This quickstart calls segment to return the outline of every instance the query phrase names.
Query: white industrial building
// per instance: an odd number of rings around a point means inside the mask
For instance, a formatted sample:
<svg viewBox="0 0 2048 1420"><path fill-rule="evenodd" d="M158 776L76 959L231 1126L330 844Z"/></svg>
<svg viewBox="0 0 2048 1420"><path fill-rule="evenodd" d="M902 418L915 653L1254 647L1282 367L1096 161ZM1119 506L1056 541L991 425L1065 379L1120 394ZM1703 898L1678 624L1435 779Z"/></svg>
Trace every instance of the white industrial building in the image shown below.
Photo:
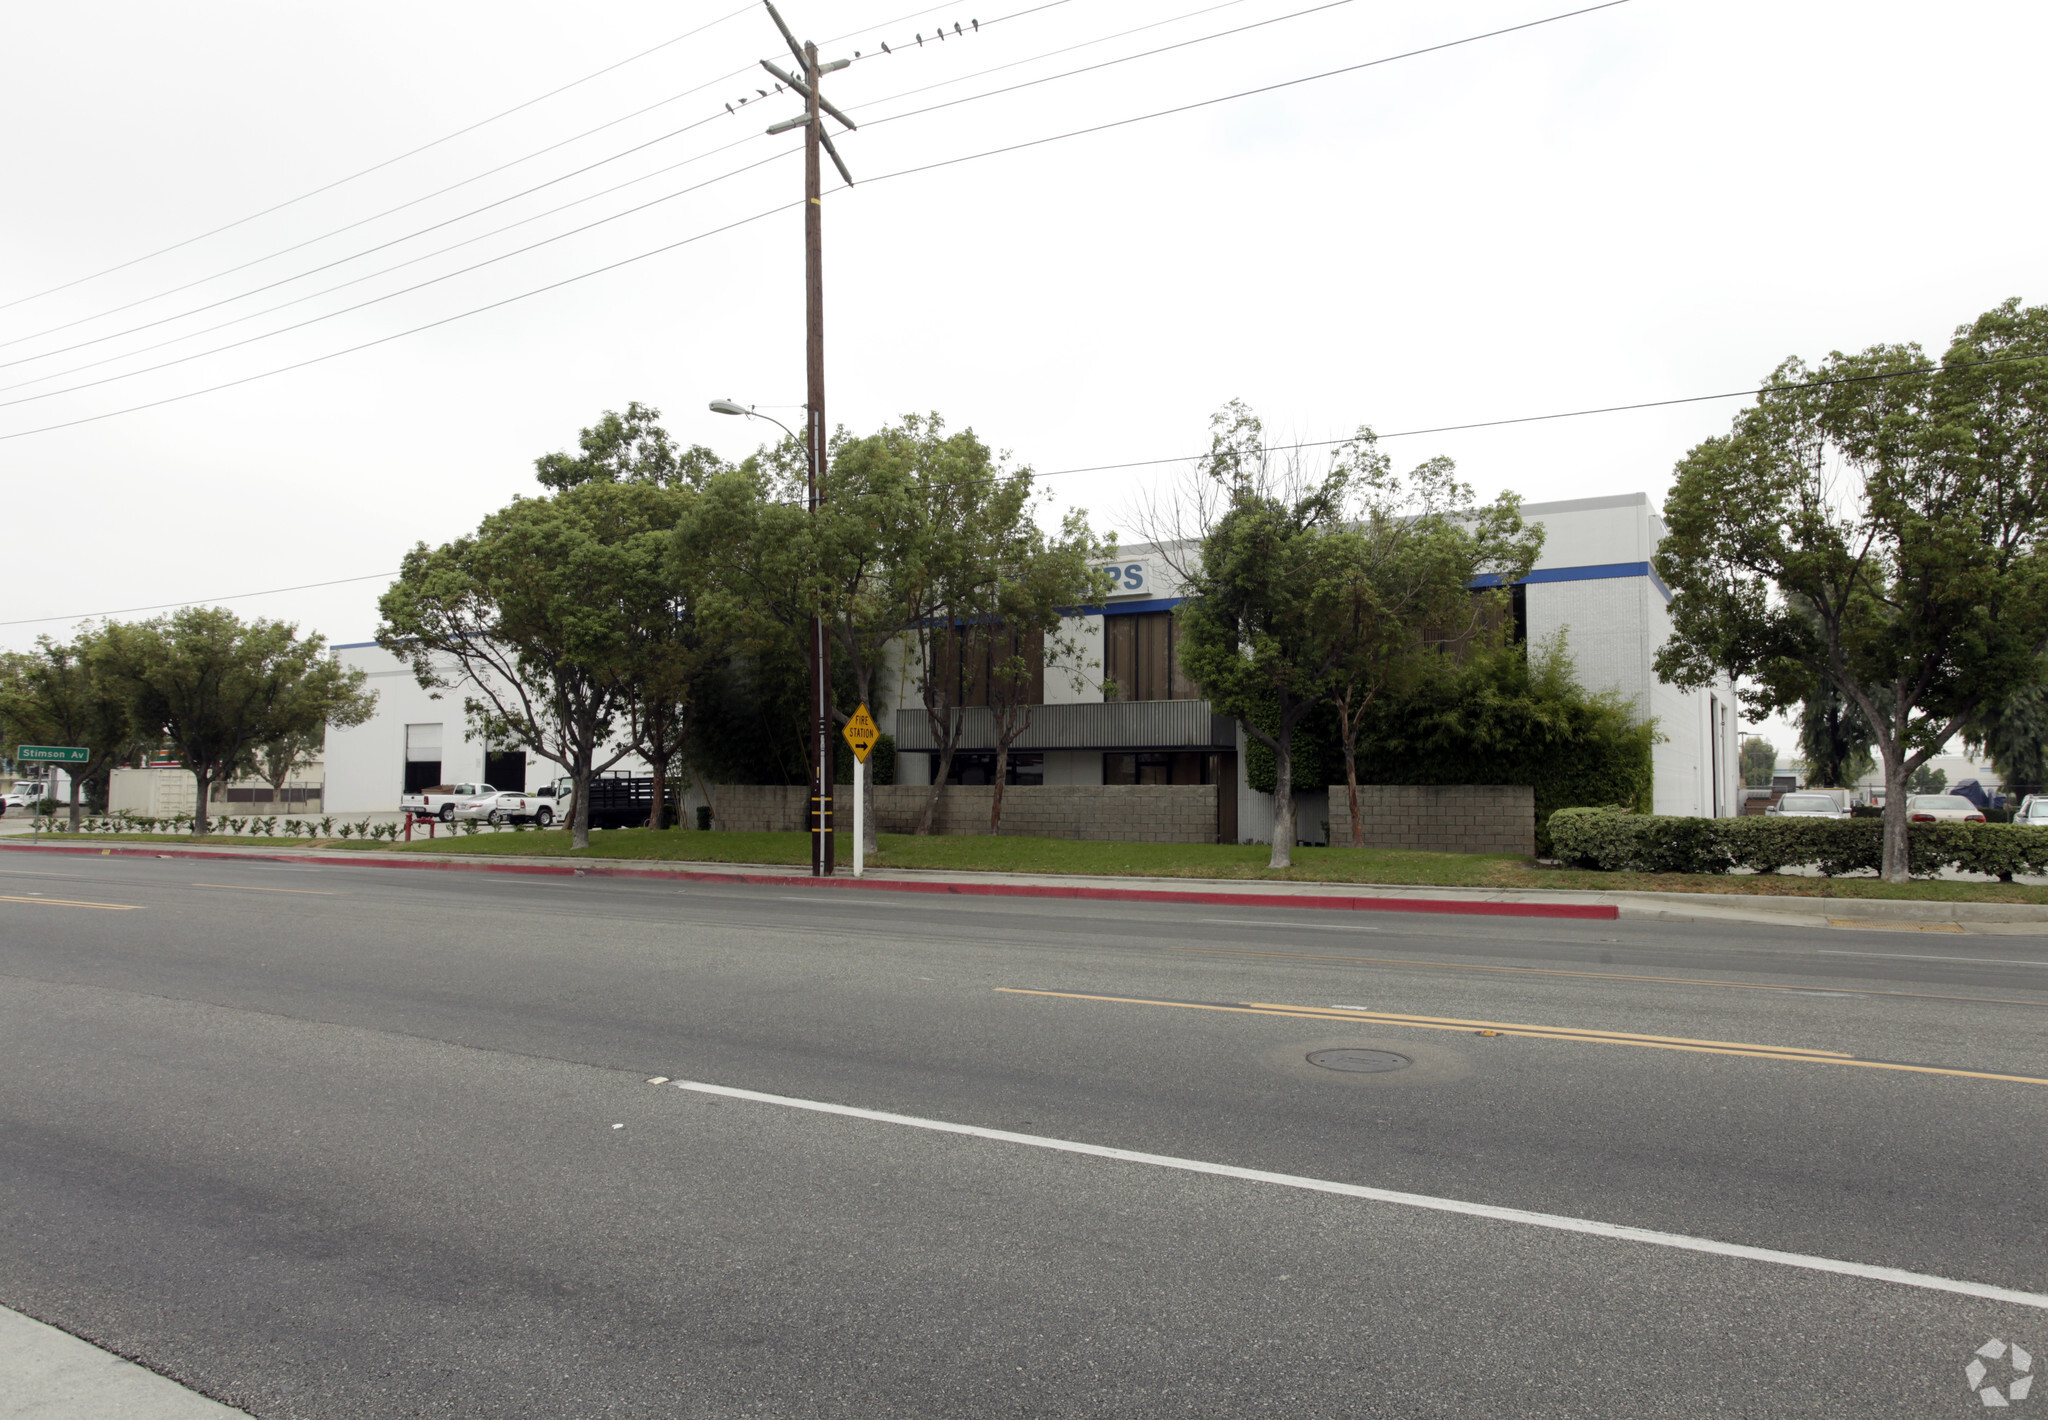
<svg viewBox="0 0 2048 1420"><path fill-rule="evenodd" d="M1272 828L1272 798L1244 783L1243 736L1231 720L1214 715L1176 666L1172 612L1182 599L1170 569L1155 547L1132 548L1116 563L1117 592L1102 606L1069 619L1068 630L1081 649L1076 665L1048 664L1031 726L1013 748L1011 778L1024 784L1212 783L1235 790L1218 795L1219 839L1266 841ZM1590 689L1618 691L1656 723L1653 796L1658 813L1719 816L1740 812L1741 792L1732 686L1684 693L1657 680L1652 660L1669 633L1668 592L1649 564L1665 531L1647 496L1641 493L1524 505L1523 515L1547 530L1542 557L1513 598L1524 636L1533 645L1564 632L1581 681ZM364 668L378 699L376 713L360 727L329 729L325 753L325 808L332 813L388 812L410 784L479 781L505 788L537 787L563 772L555 764L497 751L468 733L461 689L422 690L406 663L371 642L334 647L343 663ZM929 783L936 757L916 687L900 672L882 721L896 736L898 783ZM986 710L969 710L954 765L954 782L986 783L993 768L992 720ZM1319 785L1302 790L1297 822L1305 838L1318 838L1326 810ZM1104 701L1105 679L1119 687L1116 701Z"/></svg>
<svg viewBox="0 0 2048 1420"><path fill-rule="evenodd" d="M1116 563L1118 591L1099 609L1069 620L1069 631L1081 647L1081 667L1046 666L1042 708L1012 751L1018 783L1206 783L1236 787L1219 805L1219 839L1269 841L1273 818L1271 795L1248 787L1243 770L1244 734L1232 721L1212 714L1175 663L1172 611L1183 599L1168 560L1155 546L1137 546ZM1721 817L1739 812L1741 797L1732 684L1687 693L1658 681L1652 660L1670 633L1669 594L1649 564L1665 531L1644 493L1523 505L1524 518L1545 528L1543 555L1513 597L1522 632L1531 646L1564 633L1582 685L1620 693L1657 726L1652 765L1654 809L1659 813ZM937 758L928 726L914 686L905 682L895 699L899 782L928 782ZM957 782L984 782L992 766L992 721L985 710L967 723L953 772ZM1323 785L1298 788L1297 827L1304 838L1318 840L1327 811ZM1104 703L1103 680L1118 686L1118 701Z"/></svg>

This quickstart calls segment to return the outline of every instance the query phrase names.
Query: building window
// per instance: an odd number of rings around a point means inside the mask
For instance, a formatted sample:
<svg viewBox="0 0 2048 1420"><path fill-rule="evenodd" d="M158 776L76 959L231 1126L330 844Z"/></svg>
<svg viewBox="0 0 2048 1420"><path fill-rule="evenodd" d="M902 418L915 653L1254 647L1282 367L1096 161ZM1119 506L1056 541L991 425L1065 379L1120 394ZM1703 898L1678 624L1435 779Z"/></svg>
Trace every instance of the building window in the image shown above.
<svg viewBox="0 0 2048 1420"><path fill-rule="evenodd" d="M955 752L946 782L955 785L990 785L994 783L996 754L992 751ZM1005 782L1009 786L1028 785L1042 785L1044 781L1044 757L1042 753L1013 753L1008 758ZM928 781L936 780L940 761L939 754L931 754Z"/></svg>
<svg viewBox="0 0 2048 1420"><path fill-rule="evenodd" d="M1044 634L1035 630L1020 636L998 624L954 627L938 671L940 685L954 706L986 707L991 704L991 681L1001 695L1013 696L1015 705L1036 705L1044 702Z"/></svg>
<svg viewBox="0 0 2048 1420"><path fill-rule="evenodd" d="M1211 775L1217 755L1198 751L1159 751L1161 752L1105 753L1103 761L1103 781L1105 785L1197 785L1216 782Z"/></svg>
<svg viewBox="0 0 2048 1420"><path fill-rule="evenodd" d="M1177 621L1171 611L1105 615L1104 676L1115 688L1108 698L1119 702L1201 699L1200 688L1180 669L1180 636Z"/></svg>

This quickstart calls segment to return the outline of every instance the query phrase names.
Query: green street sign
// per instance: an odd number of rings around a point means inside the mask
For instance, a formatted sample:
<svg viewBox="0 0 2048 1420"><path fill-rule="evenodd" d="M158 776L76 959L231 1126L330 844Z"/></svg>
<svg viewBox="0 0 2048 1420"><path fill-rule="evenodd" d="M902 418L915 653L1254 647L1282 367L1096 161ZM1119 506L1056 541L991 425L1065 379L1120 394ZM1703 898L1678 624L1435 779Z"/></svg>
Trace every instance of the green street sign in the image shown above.
<svg viewBox="0 0 2048 1420"><path fill-rule="evenodd" d="M22 745L17 747L16 758L22 762L38 762L68 764L81 764L89 762L91 755L87 747L42 746Z"/></svg>

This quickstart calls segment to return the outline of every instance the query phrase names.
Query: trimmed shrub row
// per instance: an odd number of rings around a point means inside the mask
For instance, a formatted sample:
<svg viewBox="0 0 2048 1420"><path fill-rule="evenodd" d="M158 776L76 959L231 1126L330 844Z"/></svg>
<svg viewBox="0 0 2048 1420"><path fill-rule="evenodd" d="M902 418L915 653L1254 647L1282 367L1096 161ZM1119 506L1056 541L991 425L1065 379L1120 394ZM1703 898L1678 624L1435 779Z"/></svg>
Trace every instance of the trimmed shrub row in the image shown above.
<svg viewBox="0 0 2048 1420"><path fill-rule="evenodd" d="M1607 871L1714 874L1740 869L1769 874L1789 867L1812 867L1829 877L1882 869L1882 821L1874 819L1825 820L1755 816L1713 819L1638 814L1610 808L1563 808L1552 814L1547 827L1556 858L1570 866ZM1909 872L1929 877L1949 868L2012 880L2015 874L2048 874L2048 830L2007 824L1948 822L1909 826Z"/></svg>

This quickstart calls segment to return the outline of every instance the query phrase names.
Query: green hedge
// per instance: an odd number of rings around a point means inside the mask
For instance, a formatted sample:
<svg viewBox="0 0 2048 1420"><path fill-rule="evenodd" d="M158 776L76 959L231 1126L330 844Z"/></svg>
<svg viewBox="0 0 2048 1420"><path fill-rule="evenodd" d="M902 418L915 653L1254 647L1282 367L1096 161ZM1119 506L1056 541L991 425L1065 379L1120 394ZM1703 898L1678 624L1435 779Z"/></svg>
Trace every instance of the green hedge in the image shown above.
<svg viewBox="0 0 2048 1420"><path fill-rule="evenodd" d="M1741 868L1766 874L1790 867L1813 867L1828 876L1881 870L1883 822L1871 819L1831 820L1760 816L1712 819L1650 815L1595 808L1564 808L1551 815L1547 826L1555 855L1569 866L1609 871L1718 874ZM2048 829L1985 823L1944 822L1909 826L1909 872L1928 877L1948 868L1990 875L2009 882L2016 873L2048 874Z"/></svg>
<svg viewBox="0 0 2048 1420"><path fill-rule="evenodd" d="M1617 697L1588 691L1578 683L1563 644L1558 642L1534 648L1513 645L1475 650L1463 661L1448 659L1411 683L1382 697L1365 718L1357 755L1361 785L1528 785L1535 791L1537 852L1551 852L1547 823L1554 811L1570 805L1624 805L1645 811L1651 806L1653 725L1636 720L1631 704ZM1295 785L1301 789L1343 783L1344 767L1335 715L1325 707L1305 718L1296 734ZM1274 780L1273 755L1254 739L1247 745L1246 770L1251 786L1270 793Z"/></svg>

